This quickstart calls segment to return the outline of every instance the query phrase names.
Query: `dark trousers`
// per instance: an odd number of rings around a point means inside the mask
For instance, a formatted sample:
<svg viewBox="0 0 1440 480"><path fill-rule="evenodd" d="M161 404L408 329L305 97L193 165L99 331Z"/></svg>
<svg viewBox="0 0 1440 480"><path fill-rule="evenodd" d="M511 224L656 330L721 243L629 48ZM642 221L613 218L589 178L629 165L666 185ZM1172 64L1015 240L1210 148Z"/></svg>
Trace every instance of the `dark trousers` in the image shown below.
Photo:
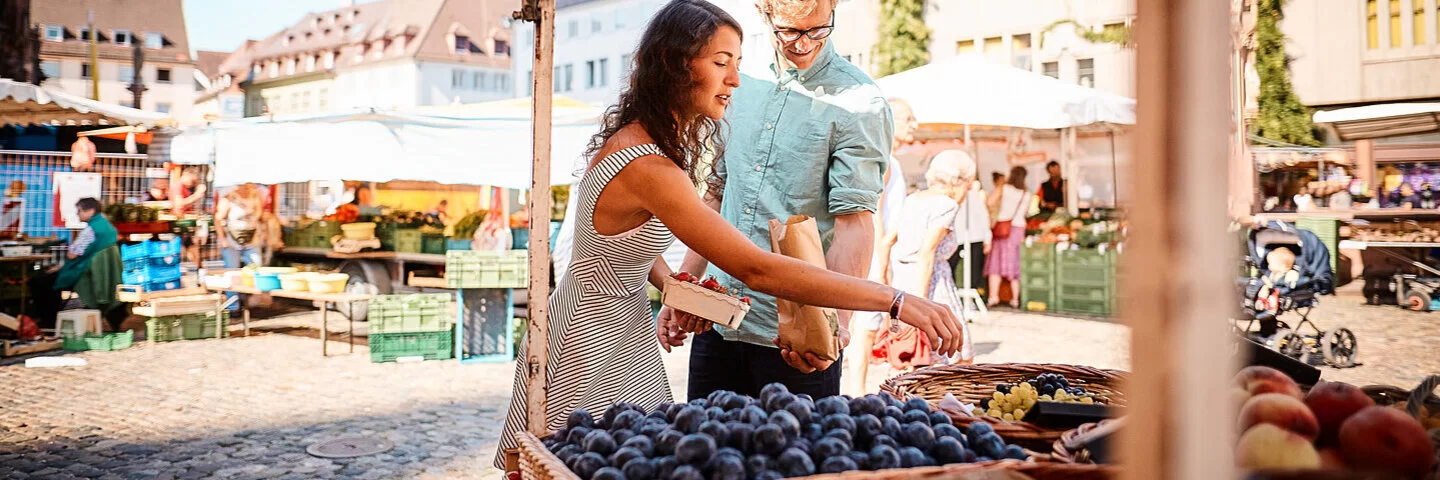
<svg viewBox="0 0 1440 480"><path fill-rule="evenodd" d="M805 393L816 399L839 394L843 356L826 370L804 374L785 363L778 348L757 345L744 342L724 340L719 333L712 330L695 336L691 347L689 368L688 399L704 398L714 391L727 390L757 398L761 389L768 384L778 382L784 384L792 394Z"/></svg>
<svg viewBox="0 0 1440 480"><path fill-rule="evenodd" d="M59 272L45 272L29 278L28 285L29 289L28 298L30 303L25 313L34 320L39 328L46 329L51 329L55 328L57 314L62 306L61 292L53 288Z"/></svg>
<svg viewBox="0 0 1440 480"><path fill-rule="evenodd" d="M986 262L986 256L983 242L975 242L971 244L971 254L974 260L969 263L971 283L971 288L983 291L987 288L987 282L984 272L984 266ZM947 260L953 271L957 273L955 283L958 288L964 288L963 281L963 277L959 270L959 267L964 250L964 245L961 245L953 255Z"/></svg>

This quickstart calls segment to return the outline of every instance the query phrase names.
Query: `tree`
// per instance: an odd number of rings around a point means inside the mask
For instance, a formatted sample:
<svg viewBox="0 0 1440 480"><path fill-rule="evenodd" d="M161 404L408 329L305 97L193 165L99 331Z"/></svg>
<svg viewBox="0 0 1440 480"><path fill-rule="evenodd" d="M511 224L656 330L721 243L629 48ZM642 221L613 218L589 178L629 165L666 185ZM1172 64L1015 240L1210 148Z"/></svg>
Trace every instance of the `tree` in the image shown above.
<svg viewBox="0 0 1440 480"><path fill-rule="evenodd" d="M929 62L928 46L931 32L924 20L924 0L881 0L881 20L879 28L879 38L872 52L878 68L877 76L881 77L925 65Z"/></svg>
<svg viewBox="0 0 1440 480"><path fill-rule="evenodd" d="M1041 30L1041 43L1043 44L1046 35L1059 26L1068 24L1073 26L1075 35L1088 42L1097 44L1104 43L1119 45L1123 47L1134 47L1133 38L1130 28L1122 25L1114 27L1103 27L1098 29L1086 26L1073 19L1068 18L1054 21Z"/></svg>
<svg viewBox="0 0 1440 480"><path fill-rule="evenodd" d="M1258 117L1253 123L1255 135L1268 139L1303 146L1321 146L1320 142L1316 140L1309 110L1302 104L1290 81L1289 65L1290 61L1285 52L1285 36L1279 31L1278 23L1283 17L1283 0L1258 0L1255 39L1256 68L1260 81L1258 96Z"/></svg>
<svg viewBox="0 0 1440 480"><path fill-rule="evenodd" d="M29 0L2 0L0 4L0 29L0 77L35 84L43 83L44 77L39 68L40 33L38 28L28 25L30 8Z"/></svg>

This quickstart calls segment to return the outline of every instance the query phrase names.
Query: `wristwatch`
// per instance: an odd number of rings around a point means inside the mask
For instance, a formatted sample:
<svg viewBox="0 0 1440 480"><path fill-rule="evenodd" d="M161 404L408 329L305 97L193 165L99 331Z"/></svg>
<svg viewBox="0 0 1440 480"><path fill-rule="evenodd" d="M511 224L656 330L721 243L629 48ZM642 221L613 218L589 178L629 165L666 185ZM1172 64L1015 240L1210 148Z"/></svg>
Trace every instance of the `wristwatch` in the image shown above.
<svg viewBox="0 0 1440 480"><path fill-rule="evenodd" d="M900 313L903 307L905 292L897 288L889 310L889 315L891 320L890 333L898 333L900 330Z"/></svg>

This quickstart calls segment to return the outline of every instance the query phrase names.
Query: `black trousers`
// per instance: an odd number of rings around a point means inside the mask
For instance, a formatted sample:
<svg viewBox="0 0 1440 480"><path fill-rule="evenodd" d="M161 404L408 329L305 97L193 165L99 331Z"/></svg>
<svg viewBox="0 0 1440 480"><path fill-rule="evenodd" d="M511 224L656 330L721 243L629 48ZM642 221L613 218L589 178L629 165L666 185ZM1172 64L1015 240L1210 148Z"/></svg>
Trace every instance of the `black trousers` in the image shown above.
<svg viewBox="0 0 1440 480"><path fill-rule="evenodd" d="M691 347L687 399L706 398L710 393L720 390L727 390L758 398L761 389L768 384L778 382L784 384L792 394L805 393L816 399L839 394L843 355L827 369L809 374L804 374L785 363L778 348L757 345L744 342L724 340L719 333L712 330L695 336Z"/></svg>
<svg viewBox="0 0 1440 480"><path fill-rule="evenodd" d="M29 292L28 299L29 303L25 313L32 318L40 329L51 329L55 328L57 314L62 306L61 292L53 288L59 272L45 272L29 278L28 283Z"/></svg>
<svg viewBox="0 0 1440 480"><path fill-rule="evenodd" d="M982 291L986 290L988 284L984 272L984 268L987 256L984 251L984 242L975 242L970 244L971 248L971 254L975 260L969 263L971 279L971 288ZM964 245L961 245L953 255L947 260L953 272L957 272L955 284L959 288L964 288L962 281L963 277L959 273L959 267L964 251Z"/></svg>

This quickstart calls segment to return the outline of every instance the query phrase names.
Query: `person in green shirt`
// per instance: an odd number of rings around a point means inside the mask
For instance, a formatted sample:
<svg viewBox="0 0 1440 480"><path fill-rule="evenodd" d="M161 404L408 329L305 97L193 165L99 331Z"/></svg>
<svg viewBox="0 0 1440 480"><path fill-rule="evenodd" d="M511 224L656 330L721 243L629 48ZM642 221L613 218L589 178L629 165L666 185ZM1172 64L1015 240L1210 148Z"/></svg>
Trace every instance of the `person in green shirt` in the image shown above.
<svg viewBox="0 0 1440 480"><path fill-rule="evenodd" d="M54 328L56 316L62 304L61 291L76 289L81 277L89 270L91 262L99 253L118 244L118 231L101 212L101 203L95 198L86 197L79 200L76 205L77 215L80 220L86 223L86 227L76 234L69 245L65 263L31 279L30 287L33 317L41 328Z"/></svg>

